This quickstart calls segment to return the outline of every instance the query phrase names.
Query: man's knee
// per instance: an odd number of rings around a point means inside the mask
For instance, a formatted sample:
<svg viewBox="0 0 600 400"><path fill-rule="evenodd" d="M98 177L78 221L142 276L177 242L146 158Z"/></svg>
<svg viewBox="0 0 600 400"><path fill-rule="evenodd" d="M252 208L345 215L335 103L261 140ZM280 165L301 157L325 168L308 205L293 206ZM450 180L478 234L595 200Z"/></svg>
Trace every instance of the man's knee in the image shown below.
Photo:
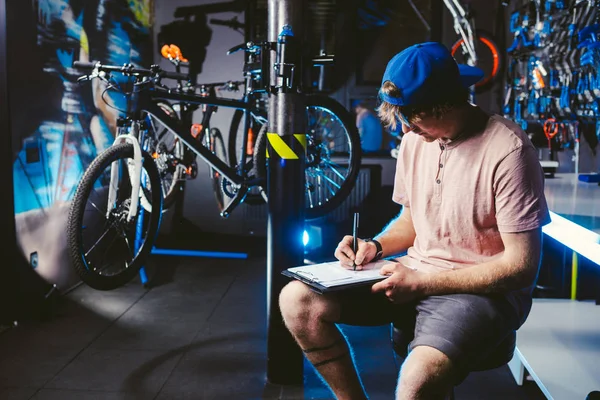
<svg viewBox="0 0 600 400"><path fill-rule="evenodd" d="M308 286L298 281L292 281L283 288L279 297L279 305L284 321L289 328L296 326L307 326L331 314L332 304L324 296L316 294L308 288Z"/></svg>
<svg viewBox="0 0 600 400"><path fill-rule="evenodd" d="M432 347L426 346L417 346L410 353L404 362L401 369L397 391L397 399L428 398L434 399L439 398L443 398L453 388L454 377L456 373L454 365L447 355Z"/></svg>
<svg viewBox="0 0 600 400"><path fill-rule="evenodd" d="M281 291L279 297L279 306L284 317L293 313L303 308L310 303L310 291L305 284L295 280L288 283Z"/></svg>

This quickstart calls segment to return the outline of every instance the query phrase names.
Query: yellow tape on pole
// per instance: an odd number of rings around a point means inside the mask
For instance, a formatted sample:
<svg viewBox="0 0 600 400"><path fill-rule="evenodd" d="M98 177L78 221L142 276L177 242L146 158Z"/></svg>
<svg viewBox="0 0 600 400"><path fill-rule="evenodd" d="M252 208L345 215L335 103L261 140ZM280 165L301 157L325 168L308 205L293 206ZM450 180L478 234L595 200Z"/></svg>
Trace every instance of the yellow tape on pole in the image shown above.
<svg viewBox="0 0 600 400"><path fill-rule="evenodd" d="M294 137L299 141L303 148L306 153L307 143L306 134L294 134Z"/></svg>
<svg viewBox="0 0 600 400"><path fill-rule="evenodd" d="M268 139L271 146L276 153L283 159L298 159L298 157L292 149L283 140L277 133L267 133Z"/></svg>
<svg viewBox="0 0 600 400"><path fill-rule="evenodd" d="M578 265L578 253L577 253L573 251L572 254L572 273L571 280L572 278L571 285L571 300L576 300L577 298Z"/></svg>
<svg viewBox="0 0 600 400"><path fill-rule="evenodd" d="M281 136L276 133L267 133L267 137L270 144L280 158L285 159L299 159L299 157L291 147L286 143L284 141ZM294 134L294 136L300 144L306 153L306 149L307 143L305 134ZM268 146L266 156L268 159L269 157Z"/></svg>

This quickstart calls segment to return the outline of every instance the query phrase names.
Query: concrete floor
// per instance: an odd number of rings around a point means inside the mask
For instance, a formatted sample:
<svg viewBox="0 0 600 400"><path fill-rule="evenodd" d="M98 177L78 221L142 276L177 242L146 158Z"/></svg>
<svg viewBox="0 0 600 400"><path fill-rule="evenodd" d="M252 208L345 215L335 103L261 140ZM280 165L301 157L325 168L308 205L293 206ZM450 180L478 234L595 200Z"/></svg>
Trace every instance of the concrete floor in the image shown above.
<svg viewBox="0 0 600 400"><path fill-rule="evenodd" d="M0 400L34 400L201 399L327 399L334 398L309 364L304 363L304 384L299 386L281 386L266 384L266 285L264 257L254 257L248 260L224 260L154 256L147 267L155 286L145 290L137 280L118 290L101 292L82 285L65 295L54 317L44 322L23 323L0 334ZM351 344L366 388L371 399L393 399L397 368L389 340L389 326L370 328L342 326ZM497 369L473 374L455 390L457 399L541 399L545 398L532 381L521 387L516 385L506 366Z"/></svg>

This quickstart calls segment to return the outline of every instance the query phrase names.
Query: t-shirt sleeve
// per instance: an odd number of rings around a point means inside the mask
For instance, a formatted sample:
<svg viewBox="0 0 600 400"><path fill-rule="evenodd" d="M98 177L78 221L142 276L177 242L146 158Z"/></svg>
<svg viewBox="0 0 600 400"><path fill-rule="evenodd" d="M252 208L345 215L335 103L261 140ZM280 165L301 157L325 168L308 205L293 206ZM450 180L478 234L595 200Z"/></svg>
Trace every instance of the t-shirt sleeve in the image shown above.
<svg viewBox="0 0 600 400"><path fill-rule="evenodd" d="M535 150L532 146L524 145L513 151L500 162L497 168L494 181L496 216L497 225L500 232L511 233L521 232L538 228L550 222L550 217L544 193L544 175Z"/></svg>
<svg viewBox="0 0 600 400"><path fill-rule="evenodd" d="M397 203L407 207L410 207L409 197L406 188L406 160L405 156L406 152L406 140L402 140L400 146L397 156L397 160L396 167L392 200Z"/></svg>

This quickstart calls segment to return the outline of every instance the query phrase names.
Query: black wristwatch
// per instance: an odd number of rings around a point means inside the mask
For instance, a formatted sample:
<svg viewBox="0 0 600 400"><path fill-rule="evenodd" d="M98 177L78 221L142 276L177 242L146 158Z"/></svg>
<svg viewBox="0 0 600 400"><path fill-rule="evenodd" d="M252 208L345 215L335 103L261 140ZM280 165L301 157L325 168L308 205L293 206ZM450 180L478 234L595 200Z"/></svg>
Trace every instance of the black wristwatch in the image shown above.
<svg viewBox="0 0 600 400"><path fill-rule="evenodd" d="M383 253L382 248L382 246L379 241L376 240L371 238L364 239L365 242L372 242L375 244L376 248L376 253L375 257L370 261L372 262L377 261L382 258Z"/></svg>

